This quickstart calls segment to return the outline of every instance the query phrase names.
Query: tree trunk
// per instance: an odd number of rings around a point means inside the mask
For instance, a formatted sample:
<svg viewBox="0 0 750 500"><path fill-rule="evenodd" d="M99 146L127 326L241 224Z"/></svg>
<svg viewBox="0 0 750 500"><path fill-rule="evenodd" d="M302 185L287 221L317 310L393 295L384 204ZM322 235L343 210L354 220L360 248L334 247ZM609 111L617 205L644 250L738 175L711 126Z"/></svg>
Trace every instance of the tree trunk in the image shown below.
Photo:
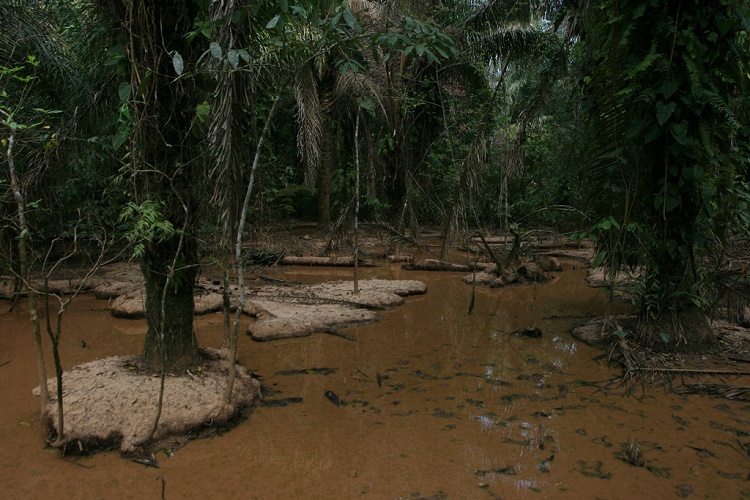
<svg viewBox="0 0 750 500"><path fill-rule="evenodd" d="M145 310L148 327L142 357L146 368L153 371L160 371L163 367L163 360L166 361L166 370L172 372L181 372L196 365L199 359L196 337L193 330L194 304L194 283L197 267L178 268L168 286L164 304L164 332L161 332L162 318L162 297L168 273L168 267L172 265L175 249L167 243L159 245L151 245L141 265L145 280L146 294ZM159 347L163 340L163 351ZM182 258L178 262L186 262Z"/></svg>
<svg viewBox="0 0 750 500"><path fill-rule="evenodd" d="M195 365L199 358L193 327L194 301L194 282L198 267L196 241L191 232L197 200L198 150L191 142L194 113L200 98L195 78L178 77L172 61L175 54L180 54L187 74L200 54L197 46L189 44L185 34L191 30L198 11L196 2L157 2L153 0L138 0L124 3L128 34L131 77L129 103L133 118L133 130L131 147L139 198L152 200L162 208L163 224L169 223L174 230L172 235L147 237L141 268L145 279L147 331L142 355L145 368L155 371L180 372Z"/></svg>
<svg viewBox="0 0 750 500"><path fill-rule="evenodd" d="M333 78L326 75L320 85L321 129L320 170L318 174L318 198L319 228L326 231L330 228L331 216L331 202L333 167L334 160L333 143L332 95L333 91L333 82L329 81Z"/></svg>
<svg viewBox="0 0 750 500"><path fill-rule="evenodd" d="M14 149L15 134L11 133L7 141L6 157L11 183L11 188L18 212L18 224L20 232L18 237L19 271L20 278L28 292L30 314L33 330L33 337L37 366L37 370L40 387L40 413L44 416L49 398L45 365L41 341L41 332L37 304L37 293L30 284L31 278L30 264L27 252L28 248L29 230L26 220L26 204L15 169L14 156Z"/></svg>

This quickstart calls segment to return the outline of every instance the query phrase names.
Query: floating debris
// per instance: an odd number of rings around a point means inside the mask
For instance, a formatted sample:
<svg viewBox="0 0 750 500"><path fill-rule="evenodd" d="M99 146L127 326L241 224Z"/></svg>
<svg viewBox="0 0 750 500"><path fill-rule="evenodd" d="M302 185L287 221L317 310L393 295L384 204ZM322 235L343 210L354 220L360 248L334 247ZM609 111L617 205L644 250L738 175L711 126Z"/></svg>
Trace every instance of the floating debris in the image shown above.
<svg viewBox="0 0 750 500"><path fill-rule="evenodd" d="M328 368L325 367L321 368L300 369L296 370L284 370L275 373L278 375L283 375L287 376L294 375L307 375L311 374L322 375L330 375L336 372L338 368Z"/></svg>
<svg viewBox="0 0 750 500"><path fill-rule="evenodd" d="M542 331L537 327L530 327L528 328L523 328L510 333L508 334L510 335L525 338L542 338Z"/></svg>
<svg viewBox="0 0 750 500"><path fill-rule="evenodd" d="M605 472L602 470L603 464L601 461L596 461L594 464L590 465L585 461L579 459L578 463L580 467L577 471L583 475L588 477L592 477L600 479L612 479L612 473Z"/></svg>
<svg viewBox="0 0 750 500"><path fill-rule="evenodd" d="M131 458L131 461L144 465L148 467L159 468L158 463L152 455L151 457L141 456L135 456Z"/></svg>
<svg viewBox="0 0 750 500"><path fill-rule="evenodd" d="M623 453L623 461L630 464L635 466L640 467L644 466L645 462L640 446L636 438L628 441L624 446Z"/></svg>
<svg viewBox="0 0 750 500"><path fill-rule="evenodd" d="M292 404L296 404L304 402L302 397L289 397L291 398L271 399L264 399L259 401L258 404L259 407L286 407Z"/></svg>
<svg viewBox="0 0 750 500"><path fill-rule="evenodd" d="M329 390L327 390L324 394L327 399L332 403L337 406L341 407L342 406L346 406L347 404L348 403L344 400L340 399L338 395L336 395L333 391Z"/></svg>
<svg viewBox="0 0 750 500"><path fill-rule="evenodd" d="M750 432L743 430L730 426L713 421L709 421L711 427L715 429L733 433L738 437L745 437L750 436Z"/></svg>
<svg viewBox="0 0 750 500"><path fill-rule="evenodd" d="M681 498L686 498L690 496L693 490L692 486L688 484L681 484L676 487L675 495Z"/></svg>
<svg viewBox="0 0 750 500"><path fill-rule="evenodd" d="M690 422L689 422L686 420L677 415L672 415L672 417L679 425L684 426L690 426Z"/></svg>
<svg viewBox="0 0 750 500"><path fill-rule="evenodd" d="M512 475L516 475L516 471L514 467L509 466L504 468L485 470L479 470L481 469L474 470L474 475L480 476L484 476L490 474Z"/></svg>
<svg viewBox="0 0 750 500"><path fill-rule="evenodd" d="M750 402L750 386L735 386L724 384L687 384L678 394L703 394L736 401Z"/></svg>

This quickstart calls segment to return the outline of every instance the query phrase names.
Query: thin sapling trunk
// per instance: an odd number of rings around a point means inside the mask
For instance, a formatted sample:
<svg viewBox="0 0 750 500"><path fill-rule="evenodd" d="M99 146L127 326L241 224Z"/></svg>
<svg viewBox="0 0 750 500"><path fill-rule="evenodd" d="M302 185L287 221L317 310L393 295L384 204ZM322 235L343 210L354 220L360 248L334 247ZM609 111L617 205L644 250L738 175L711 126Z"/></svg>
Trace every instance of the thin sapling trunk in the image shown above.
<svg viewBox="0 0 750 500"><path fill-rule="evenodd" d="M263 144L283 91L283 86L279 91L270 110L257 144L246 193L244 199L236 236L235 259L239 289L239 303L234 319L230 349L229 369L228 380L224 396L225 405L230 403L236 374L237 347L240 323L246 300L246 294L244 280L244 265L242 253L242 245L244 229L247 217L255 176L259 162Z"/></svg>
<svg viewBox="0 0 750 500"><path fill-rule="evenodd" d="M8 145L6 153L13 197L17 206L20 233L18 238L19 260L19 271L20 277L28 292L29 299L30 317L33 329L33 339L37 364L37 370L40 387L40 414L44 416L49 398L47 386L47 379L41 340L41 331L39 320L36 291L30 283L30 269L28 253L29 228L26 221L25 201L16 175L13 152L15 135L11 133L8 139Z"/></svg>
<svg viewBox="0 0 750 500"><path fill-rule="evenodd" d="M358 271L359 249L359 242L358 225L360 202L360 165L358 141L360 118L360 113L358 108L356 117L354 146L355 152L355 202L354 225L354 285L353 294L359 294Z"/></svg>

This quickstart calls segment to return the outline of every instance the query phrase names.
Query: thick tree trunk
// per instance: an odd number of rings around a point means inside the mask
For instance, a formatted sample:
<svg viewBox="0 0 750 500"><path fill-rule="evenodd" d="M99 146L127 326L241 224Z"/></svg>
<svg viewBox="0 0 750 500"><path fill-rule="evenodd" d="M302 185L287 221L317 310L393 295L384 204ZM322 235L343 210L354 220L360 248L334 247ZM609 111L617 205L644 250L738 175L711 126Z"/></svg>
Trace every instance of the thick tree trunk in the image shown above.
<svg viewBox="0 0 750 500"><path fill-rule="evenodd" d="M163 245L152 245L141 265L146 287L146 302L145 307L148 326L142 357L146 368L153 371L160 371L166 360L166 370L172 372L181 372L196 365L199 359L197 344L193 329L194 305L194 281L196 274L196 267L178 269L168 285L162 310L162 299L169 269L174 259L174 248L164 243ZM164 321L162 324L162 311L164 315ZM164 331L160 331L163 323Z"/></svg>
<svg viewBox="0 0 750 500"><path fill-rule="evenodd" d="M129 30L127 53L130 59L131 92L129 102L133 118L133 164L137 175L139 198L152 200L162 207L164 221L169 223L176 232L164 241L158 236L142 242L146 249L141 265L145 281L146 300L145 305L148 327L141 360L147 369L155 371L180 372L196 364L199 357L193 327L194 305L193 301L194 283L198 267L196 242L191 232L197 200L196 187L199 164L195 159L199 149L191 144L194 113L200 96L194 78L178 78L172 57L179 53L184 63L184 73L191 71L199 54L197 46L189 44L185 35L191 29L198 12L196 2L157 2L153 0L125 2L125 24Z"/></svg>

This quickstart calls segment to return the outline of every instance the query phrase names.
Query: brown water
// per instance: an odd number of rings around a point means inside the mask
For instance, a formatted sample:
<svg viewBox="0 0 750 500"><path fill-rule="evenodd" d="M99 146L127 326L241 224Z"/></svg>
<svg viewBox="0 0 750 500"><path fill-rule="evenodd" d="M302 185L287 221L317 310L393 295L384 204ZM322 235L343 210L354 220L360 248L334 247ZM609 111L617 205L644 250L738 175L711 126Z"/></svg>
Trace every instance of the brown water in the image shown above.
<svg viewBox="0 0 750 500"><path fill-rule="evenodd" d="M672 498L738 498L750 495L749 460L741 445L750 441L749 405L695 396L682 397L651 388L639 399L601 390L587 383L608 380L618 372L593 358L601 353L573 340L566 332L577 316L607 312L606 294L584 285L585 271L568 263L557 281L547 285L478 291L474 314L466 315L471 293L458 274L405 272L395 267L368 270L370 276L422 280L428 283L428 294L407 299L406 305L385 313L378 324L346 330L361 340L360 344L329 335L257 344L244 335L240 340L240 360L277 392L266 400L287 402L288 406L265 406L255 409L247 421L221 436L189 443L170 457L157 453L159 468L148 468L111 453L82 458L65 457L44 446L43 430L38 420L38 399L30 394L36 383L26 304L0 316L0 478L3 498L140 498L296 498ZM105 302L84 296L66 316L61 350L66 367L104 356L139 353L145 329L144 322L113 319L103 309ZM195 326L202 346L218 346L221 342L221 315L199 317ZM287 278L312 281L347 278L348 270L309 269L286 274ZM630 466L619 458L627 440L639 440L646 467ZM542 340L509 337L505 332L536 325L545 332ZM337 407L323 395L330 390L349 404ZM330 368L328 376L314 368ZM302 369L304 374L281 374Z"/></svg>

